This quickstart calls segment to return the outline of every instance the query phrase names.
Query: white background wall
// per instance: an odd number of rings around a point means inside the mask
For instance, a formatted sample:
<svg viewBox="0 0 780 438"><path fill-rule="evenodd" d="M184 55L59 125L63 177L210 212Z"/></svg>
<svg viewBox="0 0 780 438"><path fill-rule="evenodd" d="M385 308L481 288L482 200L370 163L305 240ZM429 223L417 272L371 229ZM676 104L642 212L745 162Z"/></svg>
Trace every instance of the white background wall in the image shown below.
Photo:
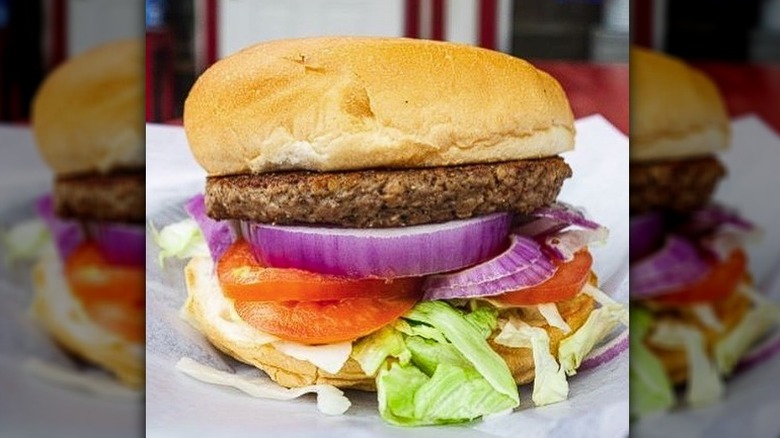
<svg viewBox="0 0 780 438"><path fill-rule="evenodd" d="M404 0L223 0L219 2L218 19L218 57L224 57L242 48L257 42L275 39L324 35L353 35L404 36Z"/></svg>
<svg viewBox="0 0 780 438"><path fill-rule="evenodd" d="M137 0L68 0L66 7L67 19L67 51L66 56L73 56L101 43L129 37L142 38L145 24L144 11L144 2Z"/></svg>

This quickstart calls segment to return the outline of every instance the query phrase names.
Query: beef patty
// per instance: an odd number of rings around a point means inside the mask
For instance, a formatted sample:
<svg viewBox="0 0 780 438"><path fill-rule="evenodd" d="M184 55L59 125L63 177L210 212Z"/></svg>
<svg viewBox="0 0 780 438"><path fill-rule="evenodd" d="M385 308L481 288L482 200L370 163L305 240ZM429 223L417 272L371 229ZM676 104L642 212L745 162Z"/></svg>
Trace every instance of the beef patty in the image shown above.
<svg viewBox="0 0 780 438"><path fill-rule="evenodd" d="M556 198L564 180L572 175L571 168L560 157L482 164L412 169L380 169L325 173L303 171L283 172L251 175L215 176L207 178L206 201L208 215L216 219L240 219L263 223L290 224L324 224L359 228L394 227L443 222L499 212L527 213L539 207L552 203Z"/></svg>
<svg viewBox="0 0 780 438"><path fill-rule="evenodd" d="M54 201L56 214L61 217L85 220L133 223L142 223L145 215L145 175L143 171L119 171L106 174L87 174L57 177L54 186Z"/></svg>
<svg viewBox="0 0 780 438"><path fill-rule="evenodd" d="M726 174L726 170L716 157L704 157L692 159L660 161L630 165L630 214L637 214L658 210L682 213L690 212L703 207L709 202L719 180Z"/></svg>

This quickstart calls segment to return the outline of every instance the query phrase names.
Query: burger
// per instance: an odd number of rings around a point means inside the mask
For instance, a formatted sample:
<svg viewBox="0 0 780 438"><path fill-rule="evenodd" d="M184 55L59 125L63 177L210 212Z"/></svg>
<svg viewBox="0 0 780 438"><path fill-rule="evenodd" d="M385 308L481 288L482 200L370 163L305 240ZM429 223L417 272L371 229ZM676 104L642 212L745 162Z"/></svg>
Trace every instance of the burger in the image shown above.
<svg viewBox="0 0 780 438"><path fill-rule="evenodd" d="M184 105L184 129L194 157L207 173L205 193L189 200L185 209L200 226L211 256L192 258L184 269L188 294L182 313L218 350L266 372L277 384L293 388L319 384L377 392L379 412L386 421L403 426L463 422L519 406L518 384L534 382L532 399L537 406L566 400L568 393L567 375L573 375L593 348L627 317L626 309L598 289L587 244L605 239L607 231L575 207L556 201L561 185L573 172L558 154L574 148L574 121L565 93L553 77L510 55L465 45L420 40L355 37L333 37L274 41L251 46L214 64L196 80Z"/></svg>
<svg viewBox="0 0 780 438"><path fill-rule="evenodd" d="M144 348L145 232L143 225L145 206L144 136L142 115L143 85L142 71L143 47L138 40L125 40L102 45L69 59L48 75L36 94L32 108L32 128L41 156L54 172L53 191L37 200L36 207L50 234L53 245L42 253L32 271L34 288L33 314L57 342L73 355L114 375L127 386L140 388L144 380Z"/></svg>
<svg viewBox="0 0 780 438"><path fill-rule="evenodd" d="M630 182L631 246L630 288L632 305L631 360L631 412L634 418L668 409L676 404L675 387L684 388L686 403L691 406L705 405L720 399L724 392L724 378L732 374L751 347L767 333L780 313L753 288L743 243L756 233L751 223L727 207L715 203L710 199L727 170L716 155L729 146L729 122L724 103L715 85L707 76L678 59L639 48L633 48L631 54L632 94L635 104L632 109Z"/></svg>

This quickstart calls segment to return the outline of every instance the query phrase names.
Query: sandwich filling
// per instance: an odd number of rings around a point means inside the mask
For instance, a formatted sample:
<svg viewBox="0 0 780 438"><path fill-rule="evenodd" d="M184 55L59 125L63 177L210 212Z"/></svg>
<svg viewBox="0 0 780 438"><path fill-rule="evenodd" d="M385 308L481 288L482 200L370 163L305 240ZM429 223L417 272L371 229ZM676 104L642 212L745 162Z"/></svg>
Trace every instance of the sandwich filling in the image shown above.
<svg viewBox="0 0 780 438"><path fill-rule="evenodd" d="M530 161L405 171L368 171L327 174L302 172L210 178L205 196L196 196L185 206L192 219L168 226L155 236L165 255L193 256L191 245L167 243L166 229L197 223L212 260L194 257L187 268L188 298L182 312L218 349L266 371L276 382L291 388L319 384L378 391L379 410L384 419L400 426L464 422L519 406L518 384L534 382L532 399L536 405L555 403L568 398L567 376L573 375L591 351L619 325L628 325L627 309L598 289L587 244L604 240L608 231L571 206L552 202L570 169L557 158ZM270 211L289 211L282 201L291 203L293 212L314 208L317 222L330 219L331 226L302 224L294 213L285 217L296 225L267 224L246 218L268 217ZM433 210L408 208L398 199L425 201L428 191L448 195L428 197L432 203L449 203L448 223L429 223ZM547 193L520 205L505 201L511 213L492 201L511 188L517 189L513 199L542 186ZM255 202L240 202L239 188L248 191ZM376 186L401 188L396 195L372 189ZM291 187L289 198L270 201ZM424 224L401 226L423 220Z"/></svg>

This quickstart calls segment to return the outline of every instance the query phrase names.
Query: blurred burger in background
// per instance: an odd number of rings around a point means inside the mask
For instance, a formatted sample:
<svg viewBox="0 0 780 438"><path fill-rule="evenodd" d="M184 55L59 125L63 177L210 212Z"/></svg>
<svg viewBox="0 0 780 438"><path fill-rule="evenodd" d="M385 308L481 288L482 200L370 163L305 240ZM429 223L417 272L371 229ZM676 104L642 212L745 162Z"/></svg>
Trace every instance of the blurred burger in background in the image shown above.
<svg viewBox="0 0 780 438"><path fill-rule="evenodd" d="M33 270L35 293L33 311L36 318L59 344L79 358L110 371L126 385L139 388L143 385L144 317L145 272L144 267L144 181L143 80L141 68L144 50L140 40L123 40L99 46L70 59L55 70L45 79L32 104L32 127L41 156L54 172L53 191L37 201L36 208L51 234L53 245L42 253Z"/></svg>
<svg viewBox="0 0 780 438"><path fill-rule="evenodd" d="M778 309L754 289L744 248L745 239L757 233L752 224L727 207L711 201L717 185L728 171L716 155L730 146L729 121L724 103L714 83L702 73L678 59L639 48L631 48L632 95L631 132L630 199L631 225L630 245L631 317L631 413L635 417L667 409L676 404L674 386L684 387L686 404L697 407L716 401L724 395L724 379L761 352L751 351L778 320Z"/></svg>

